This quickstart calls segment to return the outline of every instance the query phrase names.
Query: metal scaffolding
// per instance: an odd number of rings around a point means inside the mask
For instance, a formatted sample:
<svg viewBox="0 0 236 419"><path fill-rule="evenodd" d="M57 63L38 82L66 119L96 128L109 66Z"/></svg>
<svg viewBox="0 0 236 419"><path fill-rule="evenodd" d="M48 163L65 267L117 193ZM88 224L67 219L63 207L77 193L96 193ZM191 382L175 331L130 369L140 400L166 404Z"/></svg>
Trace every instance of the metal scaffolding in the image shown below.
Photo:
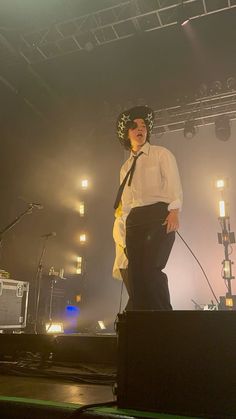
<svg viewBox="0 0 236 419"><path fill-rule="evenodd" d="M173 107L159 109L155 111L155 123L153 133L155 135L160 136L167 132L184 130L184 128L186 121L193 121L194 126L197 127L214 124L217 118L222 115L227 115L230 120L236 119L236 90L233 91L220 93L213 96L202 97L194 101Z"/></svg>
<svg viewBox="0 0 236 419"><path fill-rule="evenodd" d="M46 27L33 31L23 33L20 38L20 53L29 64L47 60L77 51L85 50L89 51L102 45L132 37L139 33L152 31L178 24L178 13L181 1L175 0L127 0L129 1L118 2L112 6L83 16L77 16L72 19L62 21L54 24L50 27ZM236 7L236 0L222 0L218 1L204 0L184 0L184 6L186 15L191 19L195 19L200 17L234 8Z"/></svg>

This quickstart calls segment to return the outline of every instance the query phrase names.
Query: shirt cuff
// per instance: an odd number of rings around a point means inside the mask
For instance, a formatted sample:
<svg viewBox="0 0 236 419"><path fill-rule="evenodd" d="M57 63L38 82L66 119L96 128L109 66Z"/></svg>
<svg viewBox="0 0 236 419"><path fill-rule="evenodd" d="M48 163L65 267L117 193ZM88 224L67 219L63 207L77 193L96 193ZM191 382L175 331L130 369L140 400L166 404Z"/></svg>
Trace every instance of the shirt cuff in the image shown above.
<svg viewBox="0 0 236 419"><path fill-rule="evenodd" d="M182 207L182 203L180 199L178 199L176 200L171 202L168 206L168 211L176 209L179 209L181 212Z"/></svg>

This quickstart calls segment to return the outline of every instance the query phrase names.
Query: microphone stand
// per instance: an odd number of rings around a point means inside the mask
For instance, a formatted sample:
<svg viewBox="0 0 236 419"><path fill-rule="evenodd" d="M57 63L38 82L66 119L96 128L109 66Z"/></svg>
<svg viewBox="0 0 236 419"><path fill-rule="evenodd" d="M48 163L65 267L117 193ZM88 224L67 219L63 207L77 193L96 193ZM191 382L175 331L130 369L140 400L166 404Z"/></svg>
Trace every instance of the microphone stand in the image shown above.
<svg viewBox="0 0 236 419"><path fill-rule="evenodd" d="M52 316L52 308L53 298L54 286L56 283L57 279L53 274L51 278L50 290L50 294L49 309L49 324L46 330L47 333L49 331L53 321Z"/></svg>
<svg viewBox="0 0 236 419"><path fill-rule="evenodd" d="M34 206L33 204L29 204L27 209L21 213L14 219L11 223L1 230L0 231L0 257L1 259L1 255L2 243L4 234L14 227L25 215L30 214L32 213Z"/></svg>
<svg viewBox="0 0 236 419"><path fill-rule="evenodd" d="M39 314L39 307L41 291L41 287L43 271L43 259L46 251L46 247L49 236L45 236L44 239L42 251L40 256L38 265L35 277L35 299L36 305L35 310L34 329L35 334L36 334L40 333L39 328L39 320L38 322Z"/></svg>

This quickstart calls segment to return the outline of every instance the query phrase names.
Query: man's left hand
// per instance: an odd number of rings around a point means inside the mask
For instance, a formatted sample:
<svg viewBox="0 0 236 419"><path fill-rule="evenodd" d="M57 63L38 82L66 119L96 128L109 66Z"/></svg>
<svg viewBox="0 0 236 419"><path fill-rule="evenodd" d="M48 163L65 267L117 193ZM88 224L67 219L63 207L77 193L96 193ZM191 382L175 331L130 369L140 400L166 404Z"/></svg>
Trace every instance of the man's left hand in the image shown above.
<svg viewBox="0 0 236 419"><path fill-rule="evenodd" d="M163 225L167 225L166 232L169 233L173 231L177 231L179 227L179 210L177 209L173 209L172 211L171 209Z"/></svg>

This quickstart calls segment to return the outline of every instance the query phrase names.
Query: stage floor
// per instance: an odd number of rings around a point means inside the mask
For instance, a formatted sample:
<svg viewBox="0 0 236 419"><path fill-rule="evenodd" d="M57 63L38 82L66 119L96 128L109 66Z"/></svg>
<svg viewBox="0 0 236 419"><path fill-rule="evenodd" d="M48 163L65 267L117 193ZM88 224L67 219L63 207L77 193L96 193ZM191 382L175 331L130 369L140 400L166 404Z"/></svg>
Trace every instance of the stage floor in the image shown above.
<svg viewBox="0 0 236 419"><path fill-rule="evenodd" d="M113 395L112 386L104 385L100 385L69 383L66 382L38 377L29 377L0 375L0 399L1 419L34 419L38 418L43 419L61 419L68 418L75 413L75 410L85 405L115 401L115 397ZM202 419L200 418L152 412L144 412L126 409L118 409L115 404L112 408L108 406L93 408L81 413L75 417L97 418L132 419L136 418L175 419Z"/></svg>
<svg viewBox="0 0 236 419"><path fill-rule="evenodd" d="M58 402L73 403L83 405L103 402L115 400L112 391L112 386L71 383L38 377L29 377L0 375L0 396L17 397L49 401Z"/></svg>
<svg viewBox="0 0 236 419"><path fill-rule="evenodd" d="M0 403L1 419L43 419L47 418L58 419L70 418L76 409L93 404L99 404L104 403L105 407L99 407L87 410L81 413L78 417L96 418L127 418L125 419L138 418L175 419L189 419L191 417L152 412L144 412L126 409L118 409L116 405L116 398L113 393L113 385L115 381L115 372L113 367L105 365L81 365L77 368L63 367L52 367L42 372L42 374L50 374L50 379L45 376L40 376L38 369L24 369L17 374L17 368L7 363L6 366L0 375ZM94 373L94 381L96 381L96 375L102 377L110 377L111 383L106 385L97 383L92 385L92 378L93 374L88 374L90 383L81 383L88 371ZM114 406L109 406L109 402L114 402ZM60 378L56 378L57 374L60 374Z"/></svg>
<svg viewBox="0 0 236 419"><path fill-rule="evenodd" d="M127 419L138 418L175 419L196 419L196 417L134 410L116 408L116 397L113 392L117 379L117 367L116 363L117 355L117 344L115 336L106 337L94 336L69 336L53 337L41 335L2 335L0 339L0 403L1 419L69 419L76 409L95 404L104 404L105 406L94 407L80 413L77 417ZM215 416L207 415L200 418L215 418ZM216 416L223 419L227 417L234 418L234 416ZM140 377L140 386L143 386L142 377ZM55 355L50 357L51 352ZM143 388L145 393L145 383Z"/></svg>

